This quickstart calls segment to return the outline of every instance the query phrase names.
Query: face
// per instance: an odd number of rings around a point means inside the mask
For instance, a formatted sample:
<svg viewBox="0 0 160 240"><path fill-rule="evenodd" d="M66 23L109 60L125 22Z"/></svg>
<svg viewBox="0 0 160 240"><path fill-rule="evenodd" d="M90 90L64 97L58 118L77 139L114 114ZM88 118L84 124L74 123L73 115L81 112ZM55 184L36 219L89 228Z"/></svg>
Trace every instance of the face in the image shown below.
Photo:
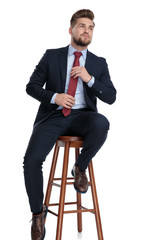
<svg viewBox="0 0 160 240"><path fill-rule="evenodd" d="M71 35L71 43L80 46L85 47L89 45L91 43L92 39L94 26L93 21L87 18L79 18L75 26L73 27L74 28L70 27L69 32Z"/></svg>

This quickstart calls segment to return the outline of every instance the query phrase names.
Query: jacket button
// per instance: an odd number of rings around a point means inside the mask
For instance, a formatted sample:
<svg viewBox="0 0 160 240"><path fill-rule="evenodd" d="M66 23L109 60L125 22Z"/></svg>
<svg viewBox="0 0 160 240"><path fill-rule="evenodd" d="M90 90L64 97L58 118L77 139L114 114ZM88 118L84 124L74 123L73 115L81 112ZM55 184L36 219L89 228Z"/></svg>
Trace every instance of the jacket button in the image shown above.
<svg viewBox="0 0 160 240"><path fill-rule="evenodd" d="M103 91L98 92L101 94L102 92Z"/></svg>

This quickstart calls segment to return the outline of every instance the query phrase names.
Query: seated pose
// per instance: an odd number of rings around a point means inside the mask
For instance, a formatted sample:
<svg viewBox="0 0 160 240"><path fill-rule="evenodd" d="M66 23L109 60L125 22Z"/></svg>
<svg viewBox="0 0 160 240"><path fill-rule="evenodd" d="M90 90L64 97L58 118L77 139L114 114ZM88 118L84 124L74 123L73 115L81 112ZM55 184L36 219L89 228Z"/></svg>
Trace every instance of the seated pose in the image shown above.
<svg viewBox="0 0 160 240"><path fill-rule="evenodd" d="M72 136L80 136L84 138L84 143L83 148L76 161L75 165L71 171L74 178L74 189L80 193L86 193L88 188L88 180L85 172L89 163L102 146L106 139L109 128L109 123L106 117L98 113L96 105L97 97L104 102L108 104L114 103L116 96L116 91L110 78L106 60L91 53L87 48L91 42L95 25L93 11L82 9L73 14L70 23L69 33L71 37L71 42L69 46L57 49L53 49L47 50L35 69L26 88L26 92L41 103L36 117L32 134L24 158L24 170L25 184L29 200L31 211L33 215L32 219L31 234L32 240L40 240L44 239L45 232L44 221L47 211L47 207L43 205L43 184L42 165L55 143L59 136L67 135Z"/></svg>

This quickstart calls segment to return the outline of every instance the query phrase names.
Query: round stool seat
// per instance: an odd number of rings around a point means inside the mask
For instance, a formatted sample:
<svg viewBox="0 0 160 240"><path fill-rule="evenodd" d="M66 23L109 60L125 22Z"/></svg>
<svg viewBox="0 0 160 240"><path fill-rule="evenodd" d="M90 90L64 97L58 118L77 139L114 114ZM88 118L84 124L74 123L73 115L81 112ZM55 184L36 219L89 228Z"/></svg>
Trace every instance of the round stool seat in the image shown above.
<svg viewBox="0 0 160 240"><path fill-rule="evenodd" d="M64 141L83 141L83 137L77 136L61 136L57 139L59 140Z"/></svg>
<svg viewBox="0 0 160 240"><path fill-rule="evenodd" d="M78 148L84 147L83 146L83 137L75 136L60 136L57 141L58 146L61 147L65 147L67 143L68 145L69 143L69 147Z"/></svg>

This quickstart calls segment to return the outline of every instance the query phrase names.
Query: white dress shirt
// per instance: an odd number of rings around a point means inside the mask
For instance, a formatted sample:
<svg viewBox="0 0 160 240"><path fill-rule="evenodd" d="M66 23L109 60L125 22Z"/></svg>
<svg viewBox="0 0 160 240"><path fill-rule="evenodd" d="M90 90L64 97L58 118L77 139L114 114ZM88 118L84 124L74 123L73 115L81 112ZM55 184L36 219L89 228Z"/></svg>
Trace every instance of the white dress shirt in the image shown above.
<svg viewBox="0 0 160 240"><path fill-rule="evenodd" d="M71 108L76 109L84 108L87 106L86 103L84 95L83 84L82 78L78 77L78 81L75 96L75 103L73 107ZM78 50L74 49L70 44L69 46L68 52L67 65L67 71L66 80L65 89L65 93L67 93L69 85L71 75L70 77L71 68L72 69L75 57L74 52ZM86 59L87 55L87 49L81 51L82 54L80 58L79 57L80 66L85 66ZM90 88L94 84L95 78L92 76L91 80L87 83L86 83ZM55 98L58 93L55 93L52 98L51 100L51 104L55 104ZM56 109L59 110L63 108L64 107L60 106Z"/></svg>

